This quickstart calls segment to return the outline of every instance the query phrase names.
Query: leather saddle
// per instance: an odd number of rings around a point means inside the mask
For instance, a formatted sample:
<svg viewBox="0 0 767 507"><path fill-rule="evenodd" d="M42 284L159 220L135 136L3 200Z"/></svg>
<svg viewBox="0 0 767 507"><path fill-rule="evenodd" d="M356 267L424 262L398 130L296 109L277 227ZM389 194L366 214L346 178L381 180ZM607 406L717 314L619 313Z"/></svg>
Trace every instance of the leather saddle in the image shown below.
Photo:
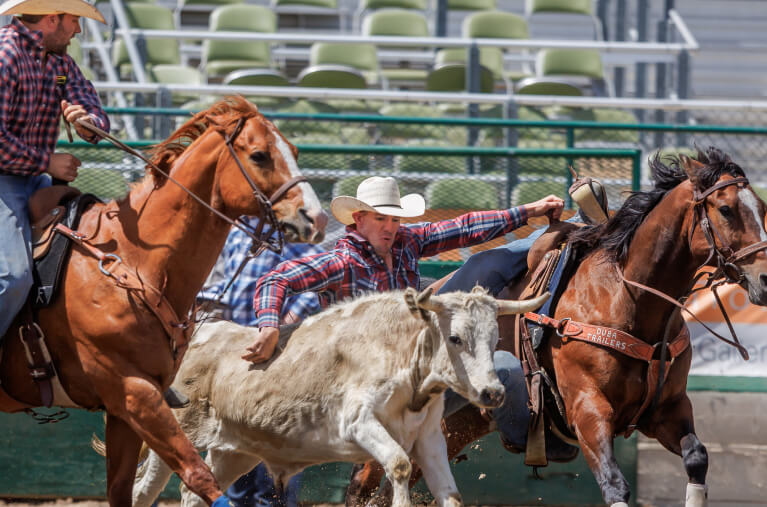
<svg viewBox="0 0 767 507"><path fill-rule="evenodd" d="M76 188L59 185L39 189L29 200L29 214L32 225L33 271L34 282L29 298L34 310L51 305L54 299L71 249L71 239L55 232L55 226L60 223L76 231L83 212L93 204L102 201L92 194L82 194Z"/></svg>

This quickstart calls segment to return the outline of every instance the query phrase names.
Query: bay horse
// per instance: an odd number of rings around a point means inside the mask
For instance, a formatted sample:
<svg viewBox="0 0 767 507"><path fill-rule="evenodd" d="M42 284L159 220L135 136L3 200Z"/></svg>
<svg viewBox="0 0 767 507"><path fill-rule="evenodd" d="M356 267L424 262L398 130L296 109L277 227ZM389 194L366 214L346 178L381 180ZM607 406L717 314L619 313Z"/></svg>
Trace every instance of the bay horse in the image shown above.
<svg viewBox="0 0 767 507"><path fill-rule="evenodd" d="M666 165L657 156L650 161L655 185L653 190L632 193L607 224L583 227L568 235L577 257L578 266L561 294L554 314L560 333L552 332L539 348L540 363L555 384L563 402L566 421L600 487L605 503L614 507L626 506L630 496L629 486L614 457L613 439L637 429L681 457L688 477L687 507L706 505L707 450L695 434L692 406L685 390L692 357L689 341L684 347L686 327L677 306L650 291L659 290L676 300L687 296L701 266L714 266L726 281L737 283L747 290L751 303L767 306L767 265L765 221L767 206L750 187L742 169L720 150L712 147L693 158L680 155ZM648 373L648 361L636 359L607 346L567 337L572 323L589 325L629 334L658 352L666 333L671 341L665 364L665 380L654 403L647 404L655 380ZM494 429L475 407L470 406L445 419L443 429L448 435L448 450L451 459L470 443ZM381 479L370 461L355 476L347 496L347 505L370 496ZM514 351L514 322L500 317L501 349ZM520 281L513 282L507 295L516 298L529 280L529 273Z"/></svg>
<svg viewBox="0 0 767 507"><path fill-rule="evenodd" d="M231 220L243 215L273 216L288 241L320 242L327 220L314 191L301 176L296 160L297 150L255 106L241 97L230 97L197 114L154 149L147 175L121 200L95 204L83 214L78 230L80 241L73 247L57 299L36 316L68 401L56 405L106 411L107 494L110 505L130 505L133 482L142 441L159 454L189 488L210 504L223 494L210 471L182 431L162 395L170 385L194 325L192 320L195 298L224 245L231 224L212 210ZM0 371L0 411L13 412L43 405L41 394L30 375L17 321L5 336Z"/></svg>

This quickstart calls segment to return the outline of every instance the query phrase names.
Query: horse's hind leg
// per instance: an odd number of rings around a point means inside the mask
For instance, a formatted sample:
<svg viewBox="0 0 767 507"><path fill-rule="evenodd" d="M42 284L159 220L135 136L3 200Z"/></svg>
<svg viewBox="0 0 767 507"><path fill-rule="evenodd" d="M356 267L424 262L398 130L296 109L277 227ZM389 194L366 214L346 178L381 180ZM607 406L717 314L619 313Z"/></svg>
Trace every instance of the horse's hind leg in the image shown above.
<svg viewBox="0 0 767 507"><path fill-rule="evenodd" d="M164 400L162 394L157 387L147 380L136 376L124 376L120 382L116 383L103 382L97 389L111 417L120 419L129 425L131 430L164 460L189 488L209 504L223 494L211 472L186 436ZM136 464L139 446L135 443L135 449L131 448L130 463L120 467L119 485L120 497L110 495L110 505L126 505L130 502L132 485L136 470ZM114 459L126 459L126 457L114 455ZM107 437L108 452L111 443Z"/></svg>
<svg viewBox="0 0 767 507"><path fill-rule="evenodd" d="M613 444L614 428L612 422L612 408L607 400L593 396L574 405L580 410L571 411L576 432L584 456L601 490L604 501L608 506L617 507L626 507L630 496L630 491L628 483L621 471L615 458Z"/></svg>
<svg viewBox="0 0 767 507"><path fill-rule="evenodd" d="M701 507L707 504L707 490L705 483L708 467L708 457L707 450L695 434L692 407L690 400L686 395L673 402L667 402L657 408L648 425L643 424L643 432L647 435L656 438L665 448L682 457L683 463L689 479L686 494L686 507Z"/></svg>

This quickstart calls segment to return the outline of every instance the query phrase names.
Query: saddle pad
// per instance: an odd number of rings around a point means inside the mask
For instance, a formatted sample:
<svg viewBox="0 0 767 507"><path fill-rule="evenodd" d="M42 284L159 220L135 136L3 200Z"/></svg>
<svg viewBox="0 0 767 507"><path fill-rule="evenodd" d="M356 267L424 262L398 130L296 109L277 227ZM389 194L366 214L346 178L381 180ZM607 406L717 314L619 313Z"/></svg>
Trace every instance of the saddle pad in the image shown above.
<svg viewBox="0 0 767 507"><path fill-rule="evenodd" d="M575 263L571 262L573 258L571 244L567 243L559 258L559 260L549 282L547 289L552 296L546 302L536 313L548 316L553 316L558 301L568 282L574 271L573 268ZM528 321L526 321L534 349L538 349L544 338L546 332L552 329Z"/></svg>
<svg viewBox="0 0 767 507"><path fill-rule="evenodd" d="M30 297L34 309L44 308L50 305L54 300L64 267L68 259L71 246L71 240L62 234L54 234L46 253L40 258L35 260L33 266L33 273L34 281ZM99 198L91 194L81 194L62 204L65 208L65 214L61 223L73 230L77 229L81 216L85 209L97 202L102 202Z"/></svg>

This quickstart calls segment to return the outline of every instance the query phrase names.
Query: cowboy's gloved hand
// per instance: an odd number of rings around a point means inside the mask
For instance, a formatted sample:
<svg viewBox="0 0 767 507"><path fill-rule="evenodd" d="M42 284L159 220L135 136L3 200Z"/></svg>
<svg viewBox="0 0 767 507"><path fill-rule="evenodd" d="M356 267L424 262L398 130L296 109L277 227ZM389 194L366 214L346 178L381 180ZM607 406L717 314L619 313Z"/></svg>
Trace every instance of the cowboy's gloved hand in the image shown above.
<svg viewBox="0 0 767 507"><path fill-rule="evenodd" d="M279 329L272 327L264 327L259 329L259 333L253 345L247 348L247 353L241 357L246 360L257 364L266 361L271 358L278 342L279 336Z"/></svg>
<svg viewBox="0 0 767 507"><path fill-rule="evenodd" d="M78 168L81 165L81 161L76 157L67 153L53 153L49 160L49 165L46 171L48 173L54 178L70 182L74 180L77 176Z"/></svg>
<svg viewBox="0 0 767 507"><path fill-rule="evenodd" d="M549 196L534 202L524 205L527 213L528 217L536 217L545 215L549 211L551 212L550 216L555 220L559 220L561 216L564 205L564 200L554 195L549 195Z"/></svg>
<svg viewBox="0 0 767 507"><path fill-rule="evenodd" d="M74 123L80 118L92 124L94 123L83 106L78 104L70 104L67 100L62 100L61 103L62 111L65 121L72 124L80 137L86 141L93 142L98 136L82 127L78 123Z"/></svg>

